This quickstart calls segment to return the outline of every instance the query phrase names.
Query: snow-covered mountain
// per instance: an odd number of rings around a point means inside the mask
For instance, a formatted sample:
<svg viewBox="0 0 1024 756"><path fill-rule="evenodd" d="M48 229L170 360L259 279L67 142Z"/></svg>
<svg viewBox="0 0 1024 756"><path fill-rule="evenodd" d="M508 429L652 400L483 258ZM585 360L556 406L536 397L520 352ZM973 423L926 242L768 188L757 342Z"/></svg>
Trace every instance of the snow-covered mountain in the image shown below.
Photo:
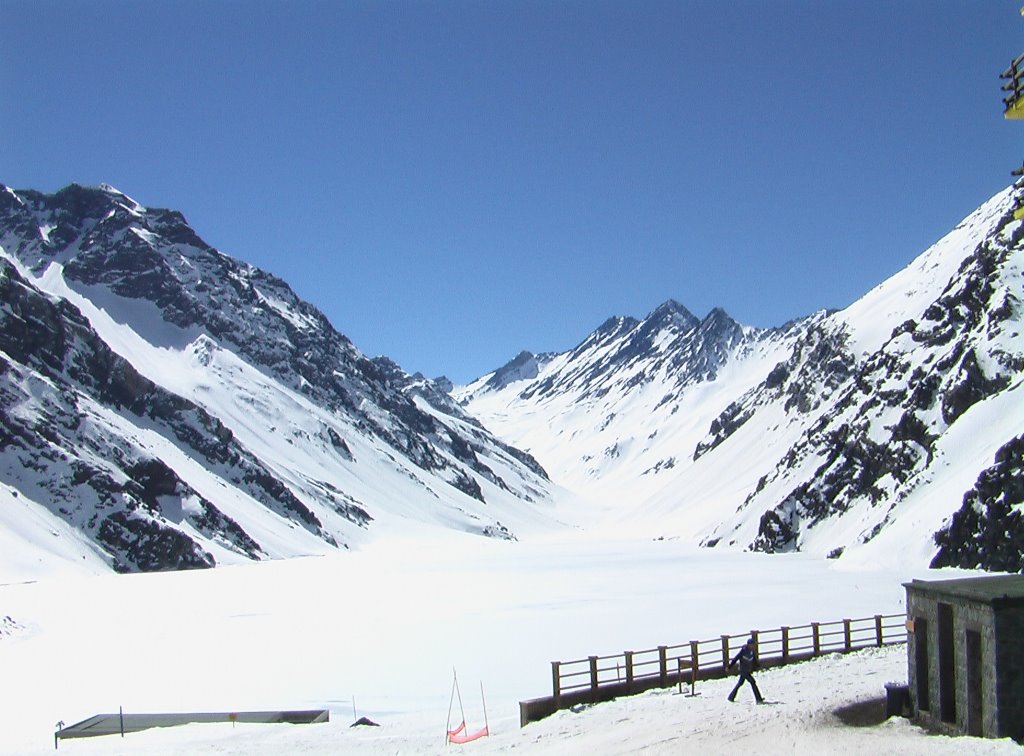
<svg viewBox="0 0 1024 756"><path fill-rule="evenodd" d="M114 188L71 186L53 195L0 188L0 543L23 562L53 560L126 570L160 570L334 551L380 536L436 527L504 538L586 521L726 549L812 552L854 563L897 551L915 563L1018 570L1024 568L1024 387L1024 224L1013 219L1014 188L998 194L897 275L843 311L820 312L771 330L740 325L719 308L700 319L672 300L642 319L612 317L568 353L519 356L466 388L409 375L387 358L368 358L282 281L206 245L178 212L143 207Z"/></svg>
<svg viewBox="0 0 1024 756"><path fill-rule="evenodd" d="M433 383L407 374L387 358L369 359L281 280L207 246L178 212L143 207L114 188L70 186L52 195L0 187L0 488L5 503L0 519L5 544L19 540L10 534L57 539L64 546L36 543L40 552L107 564L124 571L202 567L224 562L317 553L348 547L380 531L395 532L416 523L513 539L518 528L552 527L551 483L535 459L496 439Z"/></svg>
<svg viewBox="0 0 1024 756"><path fill-rule="evenodd" d="M570 352L536 357L524 352L506 367L452 394L497 435L533 454L560 484L603 506L617 525L721 548L733 547L770 552L801 550L834 557L873 559L883 550L902 552L925 564L1024 570L1024 531L1019 512L1024 495L1024 225L1013 219L1014 187L988 201L906 268L843 311L818 313L772 330L743 327L717 308L701 320L674 301L667 302L642 320L612 317Z"/></svg>

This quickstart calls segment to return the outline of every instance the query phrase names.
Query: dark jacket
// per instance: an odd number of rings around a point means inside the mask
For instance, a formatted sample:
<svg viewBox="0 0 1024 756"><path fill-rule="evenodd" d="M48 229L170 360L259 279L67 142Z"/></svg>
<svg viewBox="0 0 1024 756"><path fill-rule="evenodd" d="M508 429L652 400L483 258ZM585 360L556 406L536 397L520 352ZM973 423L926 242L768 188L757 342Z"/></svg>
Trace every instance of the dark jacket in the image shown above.
<svg viewBox="0 0 1024 756"><path fill-rule="evenodd" d="M754 651L752 647L744 645L736 656L734 657L729 666L731 668L739 662L740 672L744 674L748 674L752 672L755 666L756 659Z"/></svg>

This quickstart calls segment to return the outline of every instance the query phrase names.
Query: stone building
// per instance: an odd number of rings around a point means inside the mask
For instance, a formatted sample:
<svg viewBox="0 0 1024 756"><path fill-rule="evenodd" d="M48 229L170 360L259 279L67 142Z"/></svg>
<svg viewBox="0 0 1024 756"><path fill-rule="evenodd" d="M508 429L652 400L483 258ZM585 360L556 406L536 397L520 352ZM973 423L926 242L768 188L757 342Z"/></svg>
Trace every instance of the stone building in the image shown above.
<svg viewBox="0 0 1024 756"><path fill-rule="evenodd" d="M995 575L975 578L934 581L914 581L904 584L907 592L909 692L915 719L944 733L1024 739L1024 575Z"/></svg>

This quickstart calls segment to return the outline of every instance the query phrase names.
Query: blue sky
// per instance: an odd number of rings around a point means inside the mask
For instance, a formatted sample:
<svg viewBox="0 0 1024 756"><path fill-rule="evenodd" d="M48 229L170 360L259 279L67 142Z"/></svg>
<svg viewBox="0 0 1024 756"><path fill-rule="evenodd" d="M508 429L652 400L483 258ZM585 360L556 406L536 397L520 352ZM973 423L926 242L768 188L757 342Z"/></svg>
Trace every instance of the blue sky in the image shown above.
<svg viewBox="0 0 1024 756"><path fill-rule="evenodd" d="M0 0L0 184L51 191L70 183L111 183L145 205L180 209L207 243L284 278L368 355L387 354L408 371L466 381L497 367L521 351L570 349L611 314L643 316L669 297L702 316L717 305L745 324L771 327L818 309L844 307L902 267L1013 178L1008 173L1024 160L1024 125L1002 119L998 75L1024 47L1021 0L816 0L741 1L463 0L401 2L26 0Z"/></svg>

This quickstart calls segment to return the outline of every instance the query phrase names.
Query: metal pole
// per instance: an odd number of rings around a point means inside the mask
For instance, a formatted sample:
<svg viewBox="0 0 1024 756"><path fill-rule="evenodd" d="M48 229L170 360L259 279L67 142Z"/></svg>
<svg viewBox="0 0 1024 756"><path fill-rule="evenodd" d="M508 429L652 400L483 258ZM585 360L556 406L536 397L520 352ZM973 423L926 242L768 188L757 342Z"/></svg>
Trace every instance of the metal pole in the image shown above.
<svg viewBox="0 0 1024 756"><path fill-rule="evenodd" d="M461 692L457 682L457 675L455 667L453 665L453 679L456 693L460 706L460 711L463 725L465 725L466 719L465 715L463 702L461 698Z"/></svg>
<svg viewBox="0 0 1024 756"><path fill-rule="evenodd" d="M484 712L485 722L485 727L488 736L490 735L489 730L489 724L487 712L486 703L484 695L484 690L481 679L480 684L481 698Z"/></svg>
<svg viewBox="0 0 1024 756"><path fill-rule="evenodd" d="M451 693L448 713L446 723L446 734L445 736L446 748L450 741L450 718L453 705L455 698L456 684L455 669L453 666L453 684Z"/></svg>

